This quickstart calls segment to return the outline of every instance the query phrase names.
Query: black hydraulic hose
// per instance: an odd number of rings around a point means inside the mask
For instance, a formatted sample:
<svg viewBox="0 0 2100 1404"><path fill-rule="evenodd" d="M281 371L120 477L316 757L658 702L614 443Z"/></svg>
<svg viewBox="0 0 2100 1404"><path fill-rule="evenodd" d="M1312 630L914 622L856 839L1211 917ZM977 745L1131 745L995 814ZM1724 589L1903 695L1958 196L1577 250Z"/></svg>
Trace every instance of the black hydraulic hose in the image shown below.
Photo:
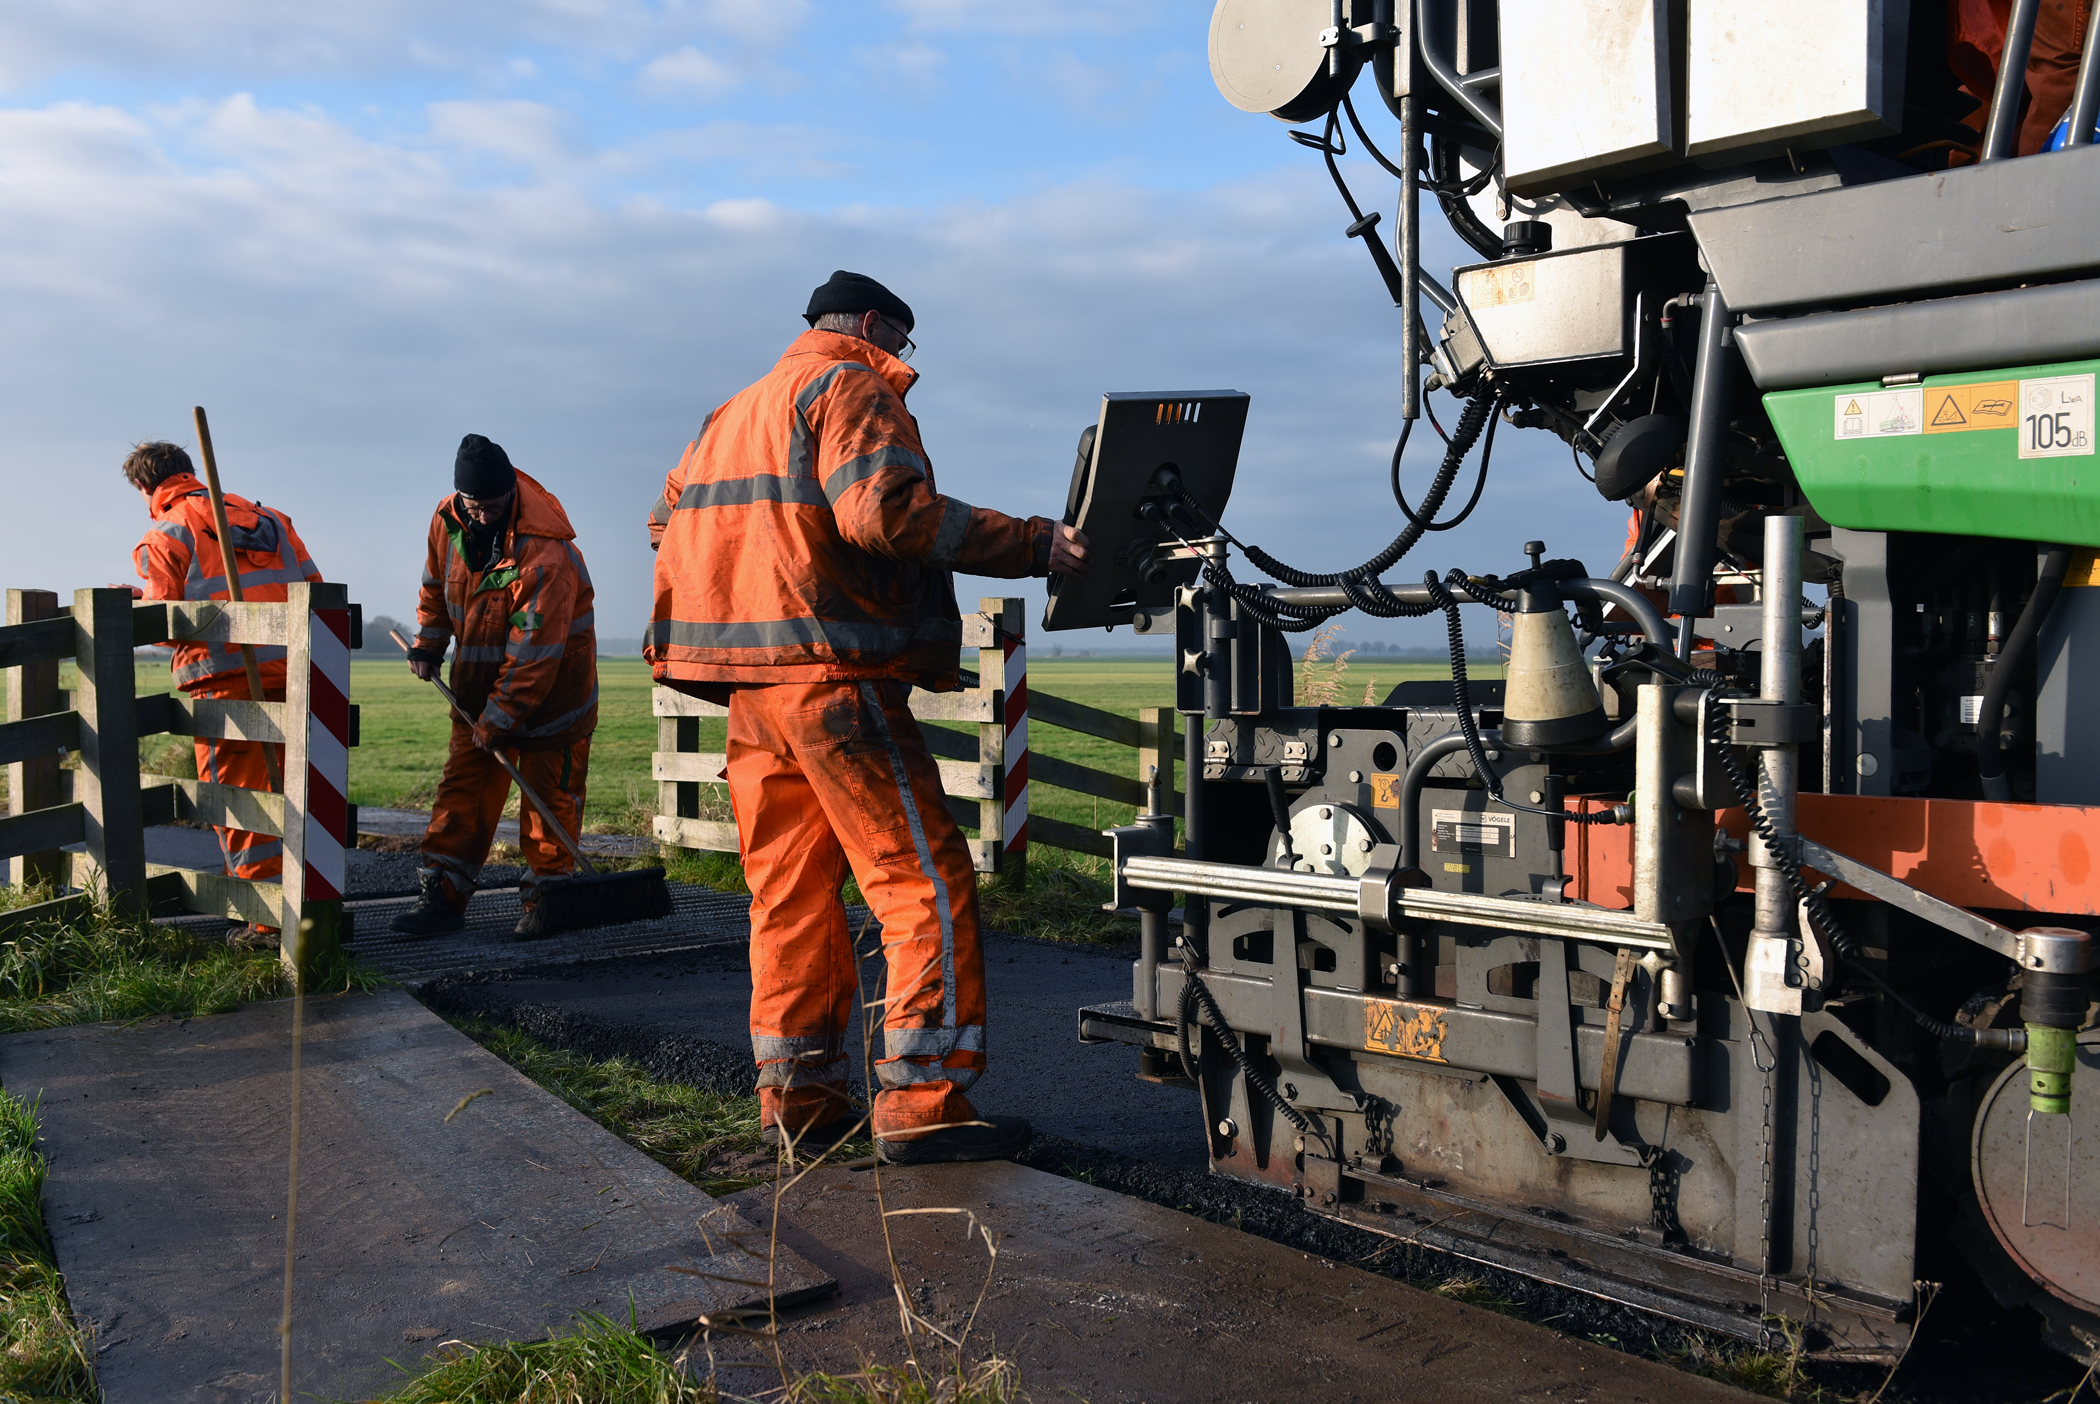
<svg viewBox="0 0 2100 1404"><path fill-rule="evenodd" d="M1457 184L1458 155L1456 145L1439 130L1431 133L1430 144L1432 186L1449 223L1462 239L1486 259L1501 259L1505 252L1499 237L1478 219L1464 197L1449 188Z"/></svg>
<svg viewBox="0 0 2100 1404"><path fill-rule="evenodd" d="M1409 522L1429 532L1448 531L1464 523L1480 502L1489 470L1496 430L1501 417L1497 413L1489 418L1474 489L1464 508L1454 517L1442 522L1426 521L1409 506L1400 483L1401 456L1413 423L1407 422L1393 456L1391 466L1391 483L1394 499Z"/></svg>
<svg viewBox="0 0 2100 1404"><path fill-rule="evenodd" d="M1324 1129L1315 1127L1305 1115L1285 1099L1268 1076L1260 1070L1241 1045L1205 983L1193 968L1184 971L1184 999L1191 993L1208 1017L1212 1029L1226 1053L1242 1072L1250 1088L1273 1106L1280 1116L1299 1133L1317 1136L1327 1148L1331 1159L1335 1150ZM1279 966L1279 970L1295 971L1294 961L1289 967Z"/></svg>
<svg viewBox="0 0 2100 1404"><path fill-rule="evenodd" d="M2071 552L2069 546L2050 546L2037 577L2036 585L2013 630L1990 669L1979 713L1975 746L1979 776L1986 801L2010 802L2013 798L2006 774L2000 734L2007 697L2019 666L2053 608L2068 569Z"/></svg>

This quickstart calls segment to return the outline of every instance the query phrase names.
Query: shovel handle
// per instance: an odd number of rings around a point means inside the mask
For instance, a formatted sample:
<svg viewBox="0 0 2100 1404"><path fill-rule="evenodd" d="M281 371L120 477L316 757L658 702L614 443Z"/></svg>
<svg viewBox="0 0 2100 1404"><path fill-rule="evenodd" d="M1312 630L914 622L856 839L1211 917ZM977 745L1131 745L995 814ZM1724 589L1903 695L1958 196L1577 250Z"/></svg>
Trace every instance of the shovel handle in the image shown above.
<svg viewBox="0 0 2100 1404"><path fill-rule="evenodd" d="M230 601L245 602L223 493L220 484L206 412L201 405L193 408L209 503L213 515ZM254 647L249 643L238 644L251 701L266 701ZM283 793L283 782L277 755L264 745L263 753L272 792Z"/></svg>
<svg viewBox="0 0 2100 1404"><path fill-rule="evenodd" d="M526 781L518 769L499 749L491 748L490 753L505 770L523 795L546 821L562 844L587 874L597 875L600 871L583 853L550 808ZM429 680L450 706L455 716L471 728L473 724L461 708L454 693L440 678L434 676ZM389 634L406 655L412 645L395 629Z"/></svg>

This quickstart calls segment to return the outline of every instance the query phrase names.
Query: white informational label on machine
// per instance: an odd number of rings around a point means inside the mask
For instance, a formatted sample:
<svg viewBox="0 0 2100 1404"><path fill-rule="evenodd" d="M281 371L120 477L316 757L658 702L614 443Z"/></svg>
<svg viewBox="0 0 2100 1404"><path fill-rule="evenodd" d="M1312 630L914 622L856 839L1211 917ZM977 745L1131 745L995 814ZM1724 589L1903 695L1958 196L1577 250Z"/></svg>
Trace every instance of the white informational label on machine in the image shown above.
<svg viewBox="0 0 2100 1404"><path fill-rule="evenodd" d="M1432 810L1432 851L1485 854L1514 857L1514 813L1453 810Z"/></svg>
<svg viewBox="0 0 2100 1404"><path fill-rule="evenodd" d="M2093 454L2095 450L2094 373L2021 380L2019 455L2021 459Z"/></svg>
<svg viewBox="0 0 2100 1404"><path fill-rule="evenodd" d="M1913 435L1923 433L1923 387L1912 386L1883 391L1842 393L1835 396L1835 437L1839 440Z"/></svg>

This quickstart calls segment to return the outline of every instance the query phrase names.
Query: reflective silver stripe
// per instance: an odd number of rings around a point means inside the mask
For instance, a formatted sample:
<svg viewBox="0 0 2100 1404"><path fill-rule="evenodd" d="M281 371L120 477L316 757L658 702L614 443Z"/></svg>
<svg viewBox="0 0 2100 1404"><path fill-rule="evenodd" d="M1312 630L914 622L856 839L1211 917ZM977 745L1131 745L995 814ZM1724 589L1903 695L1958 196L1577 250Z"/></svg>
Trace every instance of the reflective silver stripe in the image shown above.
<svg viewBox="0 0 2100 1404"><path fill-rule="evenodd" d="M170 519L152 521L148 529L149 534L157 533L168 536L178 542L194 554L195 550L194 536L187 526Z"/></svg>
<svg viewBox="0 0 2100 1404"><path fill-rule="evenodd" d="M582 555L572 541L565 541L563 544L567 550L581 587L588 588L592 585L590 576Z"/></svg>
<svg viewBox="0 0 2100 1404"><path fill-rule="evenodd" d="M482 718L492 729L506 733L515 726L515 721L510 714L491 700L483 709Z"/></svg>
<svg viewBox="0 0 2100 1404"><path fill-rule="evenodd" d="M524 732L523 736L527 738L537 738L557 734L573 725L597 705L599 698L598 686L595 680L589 697L582 705L568 713Z"/></svg>
<svg viewBox="0 0 2100 1404"><path fill-rule="evenodd" d="M835 470L824 480L824 494L832 505L852 486L889 467L901 467L913 470L924 477L927 465L921 456L899 445L890 445L848 461Z"/></svg>
<svg viewBox="0 0 2100 1404"><path fill-rule="evenodd" d="M244 832L244 830L222 831L221 838L222 855L228 869L236 865L251 866L282 856L283 844L281 839L271 839L263 843L253 844L236 851L227 842L224 832Z"/></svg>
<svg viewBox="0 0 2100 1404"><path fill-rule="evenodd" d="M416 638L420 641L426 639L437 641L441 643L451 637L451 631L443 626L433 624L419 626Z"/></svg>
<svg viewBox="0 0 2100 1404"><path fill-rule="evenodd" d="M439 585L443 583L440 578L432 574L426 569L423 575L421 583L425 586Z"/></svg>
<svg viewBox="0 0 2100 1404"><path fill-rule="evenodd" d="M753 1034L752 1042L755 1059L760 1062L794 1059L806 1061L827 1061L842 1057L843 1035L779 1037Z"/></svg>
<svg viewBox="0 0 2100 1404"><path fill-rule="evenodd" d="M419 854L425 865L443 870L459 877L462 881L460 885L470 890L480 870L481 864L470 865L448 855L436 854L425 851Z"/></svg>
<svg viewBox="0 0 2100 1404"><path fill-rule="evenodd" d="M958 1068L901 1061L881 1061L876 1064L877 1079L884 1088L893 1088L934 1081L945 1081L954 1084L958 1090L967 1090L980 1076L981 1069L968 1067Z"/></svg>
<svg viewBox="0 0 2100 1404"><path fill-rule="evenodd" d="M956 1028L955 943L950 891L933 858L923 819L911 786L903 754L888 725L877 684L865 680L857 685L877 734L885 744L922 873L933 889L942 945L941 961L943 1010L941 1029L952 1030Z"/></svg>
<svg viewBox="0 0 2100 1404"><path fill-rule="evenodd" d="M204 577L193 555L191 577L186 583L185 597L193 602L227 597L224 575ZM252 570L240 572L239 578L244 591L267 585L302 583L308 578L302 570L280 568L272 570Z"/></svg>
<svg viewBox="0 0 2100 1404"><path fill-rule="evenodd" d="M588 611L572 620L570 632L571 637L590 630L594 627L594 611Z"/></svg>
<svg viewBox="0 0 2100 1404"><path fill-rule="evenodd" d="M820 1065L791 1060L768 1062L760 1065L755 1083L759 1087L802 1087L844 1083L849 1069L847 1060L842 1057Z"/></svg>
<svg viewBox="0 0 2100 1404"><path fill-rule="evenodd" d="M243 670L245 665L239 646L215 644L205 645L205 655L174 671L177 685L185 685L224 673ZM258 664L282 660L287 656L284 646L256 645L253 650Z"/></svg>
<svg viewBox="0 0 2100 1404"><path fill-rule="evenodd" d="M807 418L807 411L817 398L828 390L839 375L851 372L875 373L872 368L857 362L834 363L807 384L797 395L794 404L788 465L789 473L813 480L815 475L813 446L814 435Z"/></svg>
<svg viewBox="0 0 2100 1404"><path fill-rule="evenodd" d="M505 653L509 658L521 662L533 662L561 656L567 649L566 641L547 644L531 644L514 642L506 646Z"/></svg>
<svg viewBox="0 0 2100 1404"><path fill-rule="evenodd" d="M672 619L653 622L653 640L657 648L674 647L718 649L775 649L822 643L837 649L897 653L920 641L960 645L962 628L958 620L931 619L911 627L806 618L768 621L697 622Z"/></svg>
<svg viewBox="0 0 2100 1404"><path fill-rule="evenodd" d="M964 545L974 509L967 503L951 497L947 499L942 519L927 557L928 564L944 567L952 565Z"/></svg>
<svg viewBox="0 0 2100 1404"><path fill-rule="evenodd" d="M688 484L681 493L676 510L692 510L716 507L749 505L759 502L780 502L824 508L830 505L824 492L810 476L758 474L749 477Z"/></svg>
<svg viewBox="0 0 2100 1404"><path fill-rule="evenodd" d="M462 645L456 650L455 662L464 663L483 663L500 662L506 657L504 648L492 646L470 646Z"/></svg>
<svg viewBox="0 0 2100 1404"><path fill-rule="evenodd" d="M944 1058L956 1052L985 1052L984 1031L982 1024L955 1028L925 1029L911 1029L887 1028L883 1030L885 1056L890 1058L907 1057Z"/></svg>

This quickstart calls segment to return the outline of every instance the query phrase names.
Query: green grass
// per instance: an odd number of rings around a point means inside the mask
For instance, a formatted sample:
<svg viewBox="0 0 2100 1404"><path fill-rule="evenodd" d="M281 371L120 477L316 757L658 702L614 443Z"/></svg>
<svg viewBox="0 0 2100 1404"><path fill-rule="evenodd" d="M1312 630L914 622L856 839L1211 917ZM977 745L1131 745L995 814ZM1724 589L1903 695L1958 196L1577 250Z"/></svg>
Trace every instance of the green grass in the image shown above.
<svg viewBox="0 0 2100 1404"><path fill-rule="evenodd" d="M160 1015L186 1017L231 1011L251 1001L289 996L291 987L275 951L230 949L223 941L97 909L84 921L68 924L52 921L37 922L0 942L0 1034ZM376 988L382 977L348 958L316 983L320 993ZM0 910L8 910L48 895L37 891L0 887Z"/></svg>
<svg viewBox="0 0 2100 1404"><path fill-rule="evenodd" d="M719 1398L712 1385L691 1380L677 1361L658 1352L649 1340L605 1317L586 1314L574 1330L542 1340L477 1345L450 1341L437 1352L437 1362L400 1389L369 1404L712 1404Z"/></svg>
<svg viewBox="0 0 2100 1404"><path fill-rule="evenodd" d="M0 1094L0 1400L74 1401L88 1404L101 1398L94 1379L91 1338L72 1319L41 1210L46 1163L36 1149L38 1126L35 1109L17 1098Z"/></svg>
<svg viewBox="0 0 2100 1404"><path fill-rule="evenodd" d="M541 1086L709 1194L720 1196L771 1180L776 1167L774 1152L763 1145L757 1096L735 1097L654 1078L628 1058L597 1059L551 1047L514 1030L475 1019L458 1024L462 1031ZM843 1158L873 1151L850 1148Z"/></svg>

